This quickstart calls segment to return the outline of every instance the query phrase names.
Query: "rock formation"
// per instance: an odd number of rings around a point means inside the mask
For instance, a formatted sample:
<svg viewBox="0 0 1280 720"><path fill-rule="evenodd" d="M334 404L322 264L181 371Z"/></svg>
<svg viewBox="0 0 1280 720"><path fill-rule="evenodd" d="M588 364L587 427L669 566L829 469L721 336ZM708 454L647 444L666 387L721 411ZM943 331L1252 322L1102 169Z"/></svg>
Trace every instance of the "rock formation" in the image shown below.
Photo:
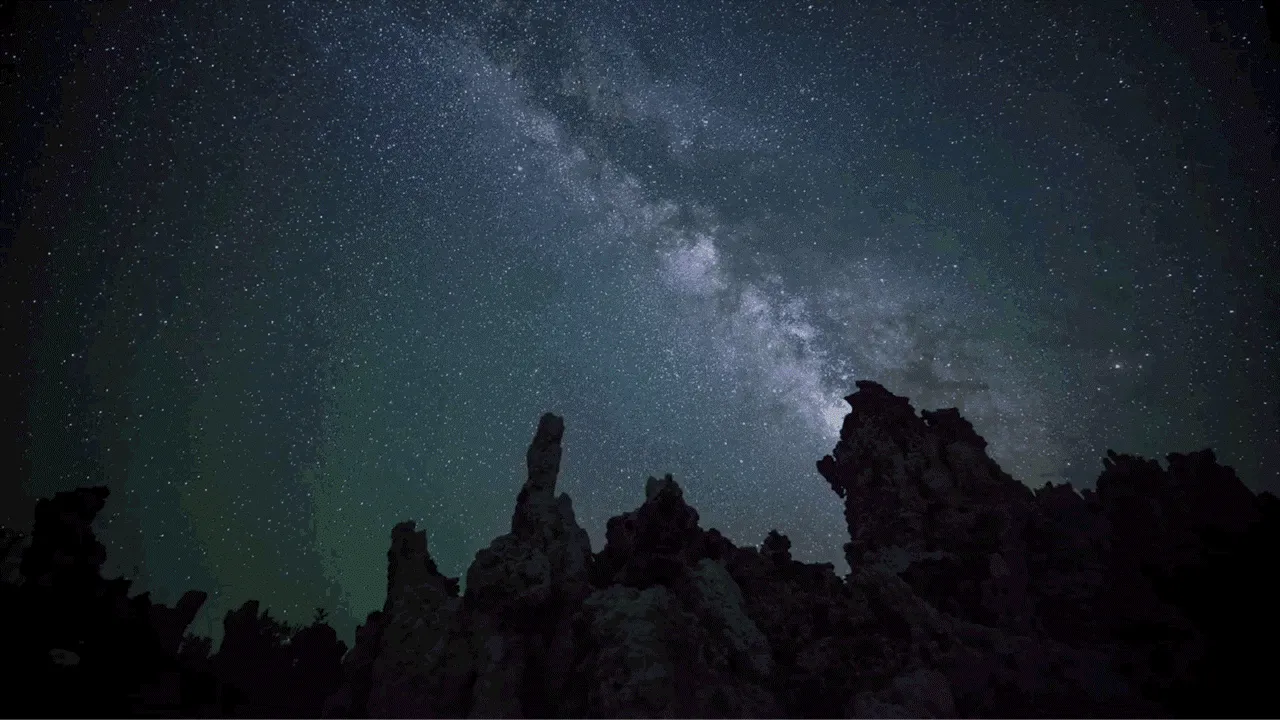
<svg viewBox="0 0 1280 720"><path fill-rule="evenodd" d="M102 550L88 526L107 496L97 487L42 500L33 534L0 533L3 616L16 625L11 655L22 659L23 708L36 714L124 714L369 717L914 717L1276 715L1280 707L1266 685L1275 667L1264 660L1277 638L1269 586L1280 529L1280 501L1250 492L1210 451L1168 455L1168 465L1109 451L1095 492L1050 484L1033 491L1005 474L986 454L984 441L955 409L916 413L907 400L872 382L859 382L835 450L816 465L846 507L848 576L792 558L788 537L774 530L756 547L740 547L701 522L672 476L647 480L642 505L608 521L604 548L595 555L566 495L555 493L565 423L550 413L538 421L509 531L475 554L461 595L458 580L439 573L424 533L409 521L392 528L386 602L359 627L350 652L321 617L306 628L289 628L252 601L227 615L222 647L182 633L205 596L189 592L172 610L127 594L128 582L101 579Z"/></svg>
<svg viewBox="0 0 1280 720"><path fill-rule="evenodd" d="M210 657L208 639L183 635L208 596L202 592L188 590L172 608L151 602L148 592L129 597L130 580L102 578L105 549L92 532L91 522L104 507L109 489L90 486L37 502L33 530L28 539L6 531L7 547L22 550L17 574L8 574L0 584L0 614L3 623L6 676L5 714L12 716L316 716L340 679L340 660L346 651L333 629L321 622L297 630L276 622L253 601L227 615L221 651ZM6 549L5 566L12 565L12 552Z"/></svg>
<svg viewBox="0 0 1280 720"><path fill-rule="evenodd" d="M100 573L106 550L89 527L109 495L107 488L94 487L59 493L36 504L34 528L28 539L6 531L6 575L0 585L0 615L3 619L6 691L4 697L6 714L48 716L182 715L201 712L201 708L216 708L217 694L213 679L184 666L174 657L183 633L205 599L204 593L187 592L174 609L151 603L148 593L128 597L129 580L104 580ZM12 554L21 553L15 574Z"/></svg>
<svg viewBox="0 0 1280 720"><path fill-rule="evenodd" d="M958 713L970 715L1117 715L1166 713L1249 714L1260 700L1258 686L1247 681L1259 672L1235 650L1276 639L1275 623L1264 623L1262 636L1215 629L1246 606L1250 624L1262 621L1260 599L1271 596L1255 578L1276 566L1265 543L1277 529L1274 495L1255 496L1209 451L1169 455L1167 470L1154 461L1109 452L1095 493L1049 484L1034 492L1005 474L985 453L986 443L954 409L915 414L907 400L872 382L859 382L834 453L818 461L818 470L843 500L851 539L845 548L855 589L897 584L956 630L955 645L928 663L949 675ZM1192 582L1191 577L1219 577L1217 588Z"/></svg>

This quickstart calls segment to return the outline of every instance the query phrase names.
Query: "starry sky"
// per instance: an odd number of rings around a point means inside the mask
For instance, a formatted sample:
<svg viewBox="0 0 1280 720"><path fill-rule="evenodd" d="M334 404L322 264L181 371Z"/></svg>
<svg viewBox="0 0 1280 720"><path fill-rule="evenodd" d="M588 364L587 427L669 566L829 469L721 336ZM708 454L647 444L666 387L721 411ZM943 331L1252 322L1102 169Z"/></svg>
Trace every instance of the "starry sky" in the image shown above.
<svg viewBox="0 0 1280 720"><path fill-rule="evenodd" d="M567 426L561 481L598 550L606 518L640 504L645 476L673 472L708 526L749 545L775 527L791 536L798 558L843 564L841 507L813 466L833 445L855 379L875 379L921 408L959 406L1005 469L1028 484L1094 481L1105 448L1158 456L1212 445L1254 490L1280 488L1280 342L1276 120L1277 54L1260 4L1110 3L688 2L243 2L20 6L4 77L19 141L4 150L22 176L5 189L7 343L21 347L13 408L21 482L5 490L6 524L29 523L32 498L85 483L114 490L98 529L109 549L108 569L169 602L190 586L213 594L194 630L211 634L225 610L253 596L294 622L325 605L344 632L383 601L390 526L416 519L445 573L462 575L476 550L506 529L539 413L562 413Z"/></svg>

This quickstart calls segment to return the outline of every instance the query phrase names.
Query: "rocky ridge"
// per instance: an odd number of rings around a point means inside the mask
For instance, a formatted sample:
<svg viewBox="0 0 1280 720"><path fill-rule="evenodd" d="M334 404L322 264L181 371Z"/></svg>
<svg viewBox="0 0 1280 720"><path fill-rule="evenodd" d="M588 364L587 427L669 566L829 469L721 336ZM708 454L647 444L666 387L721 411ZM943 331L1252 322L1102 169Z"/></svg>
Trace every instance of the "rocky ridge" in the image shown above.
<svg viewBox="0 0 1280 720"><path fill-rule="evenodd" d="M908 401L871 382L859 382L835 448L816 467L845 505L850 575L792 558L787 536L771 531L758 547L739 547L714 529L705 529L672 476L648 479L642 505L608 521L604 548L595 554L566 494L555 494L565 423L549 413L538 422L509 531L476 554L461 594L458 581L438 572L424 533L408 521L392 528L386 603L360 626L349 652L320 615L308 628L285 627L252 602L226 616L226 637L217 653L184 630L204 597L190 592L172 610L127 594L128 582L101 579L102 552L88 525L107 497L104 488L83 489L42 502L32 535L1 534L4 618L26 617L16 651L30 663L22 681L36 714L122 714L367 717L913 717L1275 715L1279 709L1266 684L1273 665L1253 659L1277 639L1268 582L1280 520L1280 505L1272 494L1254 495L1208 451L1168 455L1168 465L1109 451L1095 492L1050 483L1034 491L1004 473L986 454L986 443L954 409L916 413ZM74 707L44 702L71 684L89 701Z"/></svg>

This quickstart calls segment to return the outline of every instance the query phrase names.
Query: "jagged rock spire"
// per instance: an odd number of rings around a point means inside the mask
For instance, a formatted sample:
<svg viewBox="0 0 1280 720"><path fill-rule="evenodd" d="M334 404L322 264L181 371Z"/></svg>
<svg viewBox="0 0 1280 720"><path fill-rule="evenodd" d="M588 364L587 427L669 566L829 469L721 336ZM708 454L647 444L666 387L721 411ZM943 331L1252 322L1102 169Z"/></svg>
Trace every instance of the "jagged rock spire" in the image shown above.
<svg viewBox="0 0 1280 720"><path fill-rule="evenodd" d="M429 552L426 532L417 530L414 521L404 521L393 527L388 554L388 591L382 614L368 619L367 642L376 646L372 651L358 642L354 653L358 658L358 666L346 669L349 683L358 675L367 674L369 687L349 690L352 695L367 693L367 709L371 717L402 717L433 714L440 711L430 691L436 668L442 657L451 622L459 604L457 580L441 574Z"/></svg>
<svg viewBox="0 0 1280 720"><path fill-rule="evenodd" d="M425 531L418 531L414 521L404 521L394 526L391 535L391 546L388 552L388 599L383 611L390 611L394 599L406 592L414 592L423 585L433 585L442 595L456 596L458 591L457 580L442 575L429 551Z"/></svg>
<svg viewBox="0 0 1280 720"><path fill-rule="evenodd" d="M527 451L528 478L525 487L533 491L544 490L550 492L554 492L562 454L561 442L564 432L564 420L560 417L549 412L541 416L533 439Z"/></svg>
<svg viewBox="0 0 1280 720"><path fill-rule="evenodd" d="M562 453L561 441L564 433L564 422L561 417L550 413L541 416L534 436L526 453L528 476L518 496L512 519L512 533L521 538L530 538L547 532L561 514L556 502L555 491ZM570 502L566 496L562 496L566 505ZM569 506L568 512L572 517L572 510Z"/></svg>
<svg viewBox="0 0 1280 720"><path fill-rule="evenodd" d="M1010 527L1006 501L1024 504L1031 502L1031 491L1003 472L986 453L986 442L954 408L916 413L907 398L895 395L876 382L858 381L858 391L846 398L852 409L844 421L839 442L831 453L816 463L819 472L845 502L845 515L851 537L845 553L851 568L880 563L899 565L907 558L917 558L962 534L971 537L990 552L997 550L1000 535ZM980 522L977 510L989 510Z"/></svg>

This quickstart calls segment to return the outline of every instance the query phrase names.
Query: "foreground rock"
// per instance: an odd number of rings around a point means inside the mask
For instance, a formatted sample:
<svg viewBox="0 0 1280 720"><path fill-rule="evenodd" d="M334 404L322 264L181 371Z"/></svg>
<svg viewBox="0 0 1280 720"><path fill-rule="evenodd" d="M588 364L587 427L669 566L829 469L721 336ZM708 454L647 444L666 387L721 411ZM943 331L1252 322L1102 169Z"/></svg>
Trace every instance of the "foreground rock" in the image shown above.
<svg viewBox="0 0 1280 720"><path fill-rule="evenodd" d="M1096 493L1049 485L1033 492L1004 473L985 453L986 443L954 409L916 414L908 401L873 383L860 383L835 451L817 466L844 502L851 538L845 549L852 573L841 579L830 565L796 562L787 537L773 531L758 548L739 548L715 530L704 530L673 478L648 479L642 506L608 521L605 548L593 557L565 496L553 497L562 422L544 416L530 449L529 477L520 493L511 531L480 552L468 573L468 594L459 600L451 580L436 574L420 533L414 545L426 578L414 587L441 587L415 616L421 647L396 656L422 675L404 714L495 716L797 716L801 717L1140 716L1206 712L1214 703L1246 715L1274 705L1248 658L1243 622L1261 623L1269 596L1247 563L1272 563L1265 549L1277 526L1274 497L1253 495L1208 452L1170 456L1168 470L1150 461L1110 453ZM1204 595L1204 577L1241 595ZM371 699L394 685L374 675ZM365 710L377 716L401 709L371 702ZM392 647L383 639L381 653L352 653L363 663ZM386 610L371 617L366 629L385 622Z"/></svg>
<svg viewBox="0 0 1280 720"><path fill-rule="evenodd" d="M22 548L16 574L10 569L0 586L0 616L3 620L5 681L4 712L10 716L98 717L105 716L316 716L340 678L339 662L346 649L330 626L319 622L305 628L291 628L259 613L256 600L227 615L222 648L212 656L209 640L184 634L208 596L204 592L187 591L172 608L151 602L148 592L129 597L130 580L102 578L101 569L107 554L90 527L109 495L107 488L93 487L59 493L36 504L34 529L28 539L6 531L7 548ZM12 550L6 550L5 566L13 566Z"/></svg>
<svg viewBox="0 0 1280 720"><path fill-rule="evenodd" d="M890 607L928 609L902 627L915 641L933 632L937 648L910 657L946 675L960 715L1047 715L1252 714L1277 702L1265 694L1249 648L1268 647L1277 637L1263 610L1275 597L1260 580L1275 570L1276 498L1254 495L1208 451L1169 455L1167 470L1154 461L1109 452L1095 493L1049 484L1034 492L1008 476L985 454L986 443L954 409L916 414L907 401L872 382L859 382L836 449L817 468L844 502L851 540L845 547L857 590L896 597ZM884 709L867 703L869 714L884 714ZM875 691L879 697L893 690L892 683Z"/></svg>
<svg viewBox="0 0 1280 720"><path fill-rule="evenodd" d="M216 680L179 663L175 655L185 629L207 597L203 593L187 592L174 609L152 603L147 593L129 597L129 580L104 580L100 573L106 550L93 534L90 524L105 505L108 489L94 487L59 493L36 504L34 529L28 539L7 531L6 576L0 586L0 615L4 624L5 710L7 715L58 716L180 715L219 711ZM20 559L14 564L13 550L21 548Z"/></svg>
<svg viewBox="0 0 1280 720"><path fill-rule="evenodd" d="M105 489L84 489L42 502L32 536L0 533L4 579L0 586L27 713L373 717L1108 717L1205 715L1276 716L1280 705L1269 690L1274 668L1264 657L1278 639L1270 585L1280 525L1280 501L1252 493L1208 451L1169 455L1167 464L1109 452L1095 492L1048 484L1034 492L1008 476L986 455L985 442L955 410L916 413L908 401L873 383L861 382L833 452L817 468L846 506L848 577L838 577L831 565L795 561L786 535L771 531L757 547L739 547L701 521L672 477L648 479L640 507L609 520L603 550L595 555L566 495L555 493L565 424L547 414L537 424L509 531L478 552L466 575L466 592L436 567L424 532L408 521L392 528L386 600L358 629L350 652L322 618L301 629L275 620L253 600L226 616L222 647L183 633L205 596L190 592L172 609L127 596L128 581L101 579L102 550L88 526L106 499Z"/></svg>
<svg viewBox="0 0 1280 720"><path fill-rule="evenodd" d="M425 534L404 523L393 530L387 601L382 611L370 615L345 666L345 682L326 707L330 716L448 717L602 716L773 716L781 711L767 687L772 671L767 641L745 612L741 591L722 565L703 559L696 512L685 504L679 487L669 478L650 481L649 500L639 510L610 522L609 543L599 559L592 556L588 535L577 525L569 497L555 494L564 425L558 416L544 415L528 450L528 477L518 496L510 531L479 551L467 574L467 593L459 599L456 580L440 575L428 551ZM597 580L612 572L618 579Z"/></svg>

